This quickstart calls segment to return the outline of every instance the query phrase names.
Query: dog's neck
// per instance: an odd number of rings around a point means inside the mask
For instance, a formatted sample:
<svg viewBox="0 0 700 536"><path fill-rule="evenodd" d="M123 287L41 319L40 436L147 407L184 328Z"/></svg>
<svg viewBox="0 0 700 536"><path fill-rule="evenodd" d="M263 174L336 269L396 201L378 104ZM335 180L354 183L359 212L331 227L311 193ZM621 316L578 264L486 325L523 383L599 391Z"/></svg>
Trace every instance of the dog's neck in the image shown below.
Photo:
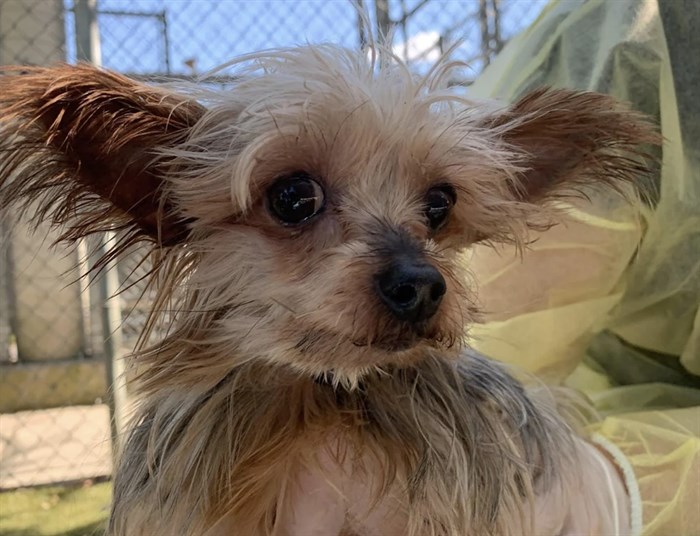
<svg viewBox="0 0 700 536"><path fill-rule="evenodd" d="M159 497L164 512L185 525L189 522L176 510L183 493L190 495L186 502L206 511L209 524L222 516L240 516L239 523L264 522L270 511L249 515L265 503L272 511L295 467L315 465L321 448L356 478L377 483L372 492L377 498L396 485L407 493L410 515L418 519L433 519L435 523L464 523L470 527L485 527L511 517L498 514L506 508L516 512L535 470L544 481L554 472L558 457L549 450L554 432L518 384L497 365L474 354L466 354L457 362L432 355L417 365L367 375L356 389L348 389L327 380L305 377L279 366L251 363L237 367L213 387L203 391L175 389L147 396L140 410L140 423L129 437L124 458L127 465L148 455L144 463L125 467L116 492L120 505L161 489L183 489L177 501L167 495ZM192 525L185 533L197 533L201 527ZM455 504L465 511L455 516Z"/></svg>

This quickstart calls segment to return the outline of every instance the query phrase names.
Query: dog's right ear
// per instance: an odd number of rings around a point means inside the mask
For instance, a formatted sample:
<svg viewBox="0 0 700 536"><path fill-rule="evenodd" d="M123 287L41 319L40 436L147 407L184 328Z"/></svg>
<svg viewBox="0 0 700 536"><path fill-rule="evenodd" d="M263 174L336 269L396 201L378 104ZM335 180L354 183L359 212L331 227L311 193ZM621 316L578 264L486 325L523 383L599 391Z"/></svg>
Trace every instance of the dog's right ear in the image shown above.
<svg viewBox="0 0 700 536"><path fill-rule="evenodd" d="M0 75L0 213L14 206L20 213L34 210L33 221L47 220L63 229L62 238L70 240L108 229L127 231L128 243L146 239L160 246L169 246L181 243L188 234L188 225L168 200L163 178L168 166L168 160L158 154L160 150L171 148L185 140L191 128L206 110L195 101L89 65L67 66L48 68L16 68L13 74Z"/></svg>

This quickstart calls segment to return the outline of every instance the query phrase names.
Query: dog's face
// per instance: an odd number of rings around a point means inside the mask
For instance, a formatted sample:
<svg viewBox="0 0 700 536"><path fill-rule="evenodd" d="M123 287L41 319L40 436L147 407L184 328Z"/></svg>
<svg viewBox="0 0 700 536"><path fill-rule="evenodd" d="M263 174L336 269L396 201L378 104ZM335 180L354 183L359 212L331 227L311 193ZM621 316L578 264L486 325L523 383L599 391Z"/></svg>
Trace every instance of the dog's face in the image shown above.
<svg viewBox="0 0 700 536"><path fill-rule="evenodd" d="M561 90L533 92L509 108L494 110L472 103L439 86L450 68L438 69L426 79L417 79L398 63L379 69L362 55L330 47L292 49L256 58L256 67L241 70L232 90L200 92L198 101L87 68L67 68L51 77L47 71L16 78L10 97L0 98L5 128L13 125L40 139L53 154L59 151L62 168L26 180L23 189L42 179L45 186L66 188L50 177L73 172L77 185L63 194L74 201L86 193L109 203L112 218L130 229L133 237L152 240L177 252L164 293L182 295L170 337L180 368L191 371L206 367L224 370L250 358L284 364L315 376L326 374L352 381L367 370L389 364L408 364L435 348L456 351L467 326L475 319L476 304L457 253L477 240L512 240L524 228L542 223L543 202L568 188L595 180L607 182L632 178L641 168L629 153L653 136L637 116L621 110L606 96ZM72 236L90 231L101 218L79 202L62 211L60 222L77 212L82 222ZM6 198L32 194L8 182ZM33 117L32 131L20 122Z"/></svg>
<svg viewBox="0 0 700 536"><path fill-rule="evenodd" d="M471 185L487 176L494 182L504 177L483 159L495 151L466 116L459 118L453 107L431 104L425 92L417 92L414 81L397 73L381 83L371 79L371 70L333 72L331 58L294 54L295 63L244 83L232 97L235 121L215 115L201 121L202 134L188 144L207 148L178 154L182 167L196 166L203 153L218 154L217 169L209 176L219 184L214 192L196 186L196 175L185 191L173 183L173 195L195 224L192 246L201 254L200 267L190 282L202 290L194 307L220 310L220 333L249 355L288 363L316 374L329 373L348 375L391 362L406 362L425 354L427 348L454 348L473 316L474 305L465 289L465 278L456 261L456 252L473 239L478 223L474 200L482 194ZM212 209L221 198L227 201Z"/></svg>

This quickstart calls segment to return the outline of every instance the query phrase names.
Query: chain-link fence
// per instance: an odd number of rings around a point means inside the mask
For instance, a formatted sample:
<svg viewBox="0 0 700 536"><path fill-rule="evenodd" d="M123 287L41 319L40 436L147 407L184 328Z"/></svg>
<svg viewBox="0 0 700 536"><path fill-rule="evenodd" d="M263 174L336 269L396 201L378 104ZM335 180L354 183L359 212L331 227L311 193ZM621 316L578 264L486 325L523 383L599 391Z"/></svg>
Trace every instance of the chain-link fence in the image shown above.
<svg viewBox="0 0 700 536"><path fill-rule="evenodd" d="M0 64L44 64L88 58L112 69L141 78L194 77L244 52L311 42L333 42L356 48L379 30L392 35L394 49L417 71L426 70L443 51L459 42L453 55L473 66L458 83L467 84L512 35L530 23L542 9L545 0L271 0L98 0L0 0ZM144 304L136 301L143 289L137 284L120 295L121 310L130 312L121 323L118 309L106 307L105 299L135 267L127 259L110 279L87 284L91 253L99 244L82 243L70 250L50 248L56 234L43 227L33 235L22 221L12 221L12 214L2 215L0 225L0 489L110 475L110 398L111 379L118 371L111 358L132 346L144 319ZM373 28L369 30L358 15L357 5L364 9Z"/></svg>

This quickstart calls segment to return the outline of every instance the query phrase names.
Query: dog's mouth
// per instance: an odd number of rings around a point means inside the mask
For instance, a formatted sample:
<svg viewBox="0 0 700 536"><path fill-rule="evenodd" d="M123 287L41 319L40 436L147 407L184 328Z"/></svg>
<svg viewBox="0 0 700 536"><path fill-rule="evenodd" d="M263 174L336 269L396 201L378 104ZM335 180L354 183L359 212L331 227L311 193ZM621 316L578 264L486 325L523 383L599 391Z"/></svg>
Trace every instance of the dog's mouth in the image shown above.
<svg viewBox="0 0 700 536"><path fill-rule="evenodd" d="M297 343L294 347L303 353L317 351L320 345L329 345L337 348L343 344L349 344L356 348L368 351L375 350L385 353L398 353L411 350L421 345L427 344L431 346L450 345L443 335L427 329L412 329L396 334L380 336L372 338L368 337L355 337L323 330L308 330Z"/></svg>
<svg viewBox="0 0 700 536"><path fill-rule="evenodd" d="M388 352L397 352L409 350L416 346L421 342L430 339L420 338L416 336L409 338L385 340L379 339L373 341L363 340L354 340L350 339L350 341L354 346L362 348L376 348Z"/></svg>

